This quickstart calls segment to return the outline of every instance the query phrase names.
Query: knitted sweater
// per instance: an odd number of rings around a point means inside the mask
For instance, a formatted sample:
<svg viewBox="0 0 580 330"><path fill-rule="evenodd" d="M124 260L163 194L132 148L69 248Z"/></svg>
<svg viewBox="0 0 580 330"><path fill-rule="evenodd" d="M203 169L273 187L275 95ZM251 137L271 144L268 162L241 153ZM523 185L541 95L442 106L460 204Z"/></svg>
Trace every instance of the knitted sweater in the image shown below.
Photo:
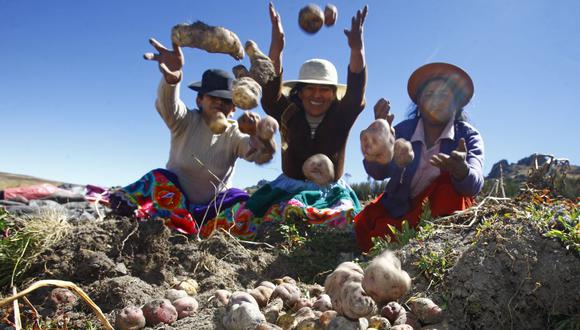
<svg viewBox="0 0 580 330"><path fill-rule="evenodd" d="M240 157L252 162L258 155L257 151L250 157L245 156L250 149L250 136L239 131L236 121L229 120L230 126L225 132L219 135L213 134L203 119L200 112L196 110L188 110L179 96L179 84L169 86L162 77L158 90L158 96L156 102L156 108L171 132L170 153L166 168L177 175L180 184L188 198L189 202L200 204L208 203L220 192L230 188L236 160Z"/></svg>

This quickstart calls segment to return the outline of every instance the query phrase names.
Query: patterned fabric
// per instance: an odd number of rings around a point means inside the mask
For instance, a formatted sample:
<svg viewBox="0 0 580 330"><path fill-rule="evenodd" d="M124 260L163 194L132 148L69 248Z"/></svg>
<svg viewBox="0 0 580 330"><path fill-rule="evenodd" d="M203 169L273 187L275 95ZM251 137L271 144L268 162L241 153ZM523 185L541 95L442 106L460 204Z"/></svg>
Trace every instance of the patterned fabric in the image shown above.
<svg viewBox="0 0 580 330"><path fill-rule="evenodd" d="M326 187L320 187L308 181L296 180L282 175L275 180L263 186L250 197L250 199L220 213L214 221L217 228L223 228L229 231L232 235L249 239L256 236L259 226L267 223L274 224L284 223L291 219L301 219L307 222L310 226L332 228L343 231L351 231L355 215L362 209L354 191L345 182L341 180ZM202 236L207 236L211 232L202 232Z"/></svg>
<svg viewBox="0 0 580 330"><path fill-rule="evenodd" d="M218 211L229 208L239 202L248 199L248 194L240 189L232 188L218 194L216 198L207 204L189 204L187 198L179 184L175 174L165 169L156 169L146 174L136 182L112 193L110 198L113 210L121 210L117 213L128 215L133 215L139 219L148 219L163 218L165 223L169 227L187 235L197 234L201 229L202 233L207 232L216 225L213 220ZM205 222L204 219L213 219Z"/></svg>

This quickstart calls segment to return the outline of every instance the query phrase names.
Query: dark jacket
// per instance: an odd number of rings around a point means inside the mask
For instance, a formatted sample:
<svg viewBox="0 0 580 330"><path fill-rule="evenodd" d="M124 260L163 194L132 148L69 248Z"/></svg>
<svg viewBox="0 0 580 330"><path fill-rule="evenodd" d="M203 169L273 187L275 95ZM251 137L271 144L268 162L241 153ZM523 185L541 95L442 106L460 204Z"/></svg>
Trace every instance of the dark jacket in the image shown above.
<svg viewBox="0 0 580 330"><path fill-rule="evenodd" d="M306 179L302 171L302 166L305 160L315 154L322 153L330 158L334 166L335 180L340 179L344 171L345 148L349 132L354 122L365 106L366 67L361 73L356 74L349 71L347 81L347 90L342 99L333 103L317 128L314 138L311 138L310 127L306 119L305 112L302 106L293 102L281 93L282 80L280 75L264 86L261 104L266 113L276 119L280 125L280 130L282 138L282 169L284 174L291 178L302 180Z"/></svg>

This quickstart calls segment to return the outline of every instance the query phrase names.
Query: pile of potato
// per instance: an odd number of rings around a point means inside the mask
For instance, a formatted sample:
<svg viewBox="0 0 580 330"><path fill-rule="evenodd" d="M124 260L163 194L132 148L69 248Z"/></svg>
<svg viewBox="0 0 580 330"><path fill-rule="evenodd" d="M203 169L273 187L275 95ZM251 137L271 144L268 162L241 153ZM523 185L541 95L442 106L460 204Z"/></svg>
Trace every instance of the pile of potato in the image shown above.
<svg viewBox="0 0 580 330"><path fill-rule="evenodd" d="M365 270L353 262L345 262L339 265L326 279L324 287L317 285L312 286L307 294L303 295L295 280L289 277L277 279L272 282L264 281L254 288L243 291L230 292L226 290L216 290L214 297L225 309L222 326L228 330L255 329L290 329L305 330L328 329L420 329L422 325L440 323L443 318L443 311L428 298L412 298L408 303L411 310L407 310L396 301L410 290L411 280L407 273L401 269L400 260L390 251L386 251L373 259Z"/></svg>

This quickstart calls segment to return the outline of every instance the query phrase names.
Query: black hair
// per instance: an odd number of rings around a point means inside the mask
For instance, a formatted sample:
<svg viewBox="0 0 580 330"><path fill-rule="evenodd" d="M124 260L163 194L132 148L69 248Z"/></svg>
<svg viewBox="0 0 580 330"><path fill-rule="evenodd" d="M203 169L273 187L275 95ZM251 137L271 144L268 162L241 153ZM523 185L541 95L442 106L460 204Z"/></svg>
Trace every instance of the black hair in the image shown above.
<svg viewBox="0 0 580 330"><path fill-rule="evenodd" d="M435 77L425 81L417 90L417 95L416 99L418 100L423 91L430 82L435 81L442 81L446 83L450 88L453 92L454 102L456 104L461 104L464 99L465 99L465 95L461 89L450 79L446 79L445 77ZM407 114L408 118L416 118L420 117L420 112L417 103L411 103L408 110ZM468 122L468 117L463 107L458 107L460 108L456 109L455 120Z"/></svg>

